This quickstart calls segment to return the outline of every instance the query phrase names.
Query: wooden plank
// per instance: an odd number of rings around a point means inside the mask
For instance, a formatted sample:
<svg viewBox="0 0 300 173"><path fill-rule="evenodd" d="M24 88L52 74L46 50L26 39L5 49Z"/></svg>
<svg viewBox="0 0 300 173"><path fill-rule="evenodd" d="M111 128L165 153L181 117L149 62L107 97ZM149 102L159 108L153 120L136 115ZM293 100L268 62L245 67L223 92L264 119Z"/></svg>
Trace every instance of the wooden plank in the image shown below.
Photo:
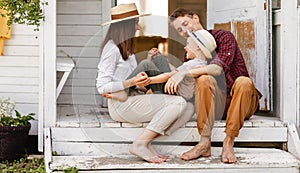
<svg viewBox="0 0 300 173"><path fill-rule="evenodd" d="M98 95L98 92L95 86L89 87L85 87L69 86L64 86L63 91L62 89L61 94L85 94ZM1 92L1 88L0 86L0 90Z"/></svg>
<svg viewBox="0 0 300 173"><path fill-rule="evenodd" d="M155 170L160 172L164 170L185 170L204 170L212 170L216 171L217 169L222 171L227 170L233 171L237 169L241 170L254 169L260 170L261 172L273 168L279 169L282 168L293 168L293 172L298 171L298 161L290 154L281 150L273 149L235 148L236 154L240 161L236 164L223 164L221 161L220 155L222 148L218 147L212 148L212 157L202 158L186 162L181 160L179 156L182 152L186 151L192 147L190 146L188 147L182 147L175 152L174 151L174 155L171 155L168 161L162 164L150 164L134 156L130 155L126 157L119 156L111 157L83 156L53 156L53 161L51 165L50 164L51 169L58 169L59 167L66 168L71 167L75 167L81 170L143 170Z"/></svg>
<svg viewBox="0 0 300 173"><path fill-rule="evenodd" d="M31 77L35 78L39 77L38 68L30 67L1 67L0 70L0 76L3 77Z"/></svg>
<svg viewBox="0 0 300 173"><path fill-rule="evenodd" d="M38 35L12 35L12 38L6 41L5 44L7 46L38 46L40 41Z"/></svg>
<svg viewBox="0 0 300 173"><path fill-rule="evenodd" d="M60 25L91 25L100 26L101 22L101 15L84 15L74 14L72 15L57 15L57 24Z"/></svg>
<svg viewBox="0 0 300 173"><path fill-rule="evenodd" d="M5 98L8 97L15 101L17 105L18 104L22 103L31 104L37 104L38 102L38 94L36 93L37 94L29 93L12 93L4 92L6 93L1 93L1 96Z"/></svg>
<svg viewBox="0 0 300 173"><path fill-rule="evenodd" d="M30 85L26 86L26 85L21 86L19 85L20 86L12 85L0 85L0 93L6 92L13 93L30 93L37 94L39 91L39 86L35 85Z"/></svg>
<svg viewBox="0 0 300 173"><path fill-rule="evenodd" d="M100 57L72 57L76 64L76 68L88 68L97 69L97 66L100 60ZM58 56L57 58L64 58L59 56Z"/></svg>
<svg viewBox="0 0 300 173"><path fill-rule="evenodd" d="M11 85L38 85L39 83L39 78L35 77L36 78L30 77L31 78L25 77L27 78L23 77L2 77L0 74L0 85L4 84Z"/></svg>
<svg viewBox="0 0 300 173"><path fill-rule="evenodd" d="M101 103L101 97L100 99L99 94L95 95L79 95L65 94L61 94L58 98L57 103L60 104L66 104L83 105L100 105Z"/></svg>
<svg viewBox="0 0 300 173"><path fill-rule="evenodd" d="M80 87L78 86L87 87L95 87L95 78L94 80L90 79L84 79L70 78L72 79L68 79L65 85L66 86L76 86Z"/></svg>
<svg viewBox="0 0 300 173"><path fill-rule="evenodd" d="M144 129L142 128L53 128L53 141L82 141L105 142L129 142L134 140L137 136L141 134ZM239 142L287 142L287 128L261 128L242 128L239 137L234 141ZM169 136L163 136L159 137L156 141L172 142L198 142L200 137L196 128L181 128ZM212 134L212 142L220 142L224 140L225 134L224 132L225 128L214 128Z"/></svg>
<svg viewBox="0 0 300 173"><path fill-rule="evenodd" d="M34 31L35 27L36 26L32 26L23 24L13 24L12 27L13 28L12 31L12 36L17 35L30 35L34 36L39 35L40 32L38 31Z"/></svg>
<svg viewBox="0 0 300 173"><path fill-rule="evenodd" d="M70 26L66 26L61 25L57 26L57 36L79 36L77 35L83 36L87 36L102 35L102 27L100 26L85 26L87 25L80 26L76 25Z"/></svg>
<svg viewBox="0 0 300 173"><path fill-rule="evenodd" d="M53 160L52 159L52 154L53 148L52 150L51 136L51 132L50 128L45 128L44 130L44 134L45 148L44 153L45 151L45 158L44 156L45 162L46 172L51 172L50 169L50 164L51 164Z"/></svg>
<svg viewBox="0 0 300 173"><path fill-rule="evenodd" d="M34 113L36 114L35 119L38 119L38 106L39 106L38 104L22 103L18 103L16 106L16 110L18 110L21 114L26 115L24 114Z"/></svg>
<svg viewBox="0 0 300 173"><path fill-rule="evenodd" d="M37 46L13 46L7 45L9 46L5 46L5 51L7 56L34 56L38 57L39 55L39 47Z"/></svg>
<svg viewBox="0 0 300 173"><path fill-rule="evenodd" d="M60 46L62 47L57 47L57 56L67 57L66 56L66 54L70 55L72 57L88 57L99 58L99 47L68 47Z"/></svg>
<svg viewBox="0 0 300 173"><path fill-rule="evenodd" d="M230 169L200 169L202 170L196 169L191 169L186 168L182 169L177 169L175 170L171 169L167 170L155 169L148 170L150 169L142 170L129 170L131 171L125 170L104 170L96 171L98 170L88 171L79 171L78 173L124 173L146 173L144 172L151 173L158 173L156 172L165 173L183 173L181 172L188 173L235 173L246 172L265 173L273 173L279 171L277 172L293 173L297 173L297 170L294 168L250 168Z"/></svg>
<svg viewBox="0 0 300 173"><path fill-rule="evenodd" d="M97 35L92 35L94 36L57 36L57 45L62 47L65 46L73 46L90 47L99 47L101 43L103 38Z"/></svg>
<svg viewBox="0 0 300 173"><path fill-rule="evenodd" d="M86 79L93 79L95 80L97 76L97 69L80 69L79 67L79 69L72 71L70 75L71 78Z"/></svg>
<svg viewBox="0 0 300 173"><path fill-rule="evenodd" d="M83 5L82 1L75 1L71 2L57 2L57 13L58 15L65 14L96 14L100 15L101 13L101 1L85 1L83 2L87 5Z"/></svg>
<svg viewBox="0 0 300 173"><path fill-rule="evenodd" d="M39 59L38 57L34 57L14 56L3 56L2 58L1 56L0 67L25 67L23 66L30 67L39 67Z"/></svg>

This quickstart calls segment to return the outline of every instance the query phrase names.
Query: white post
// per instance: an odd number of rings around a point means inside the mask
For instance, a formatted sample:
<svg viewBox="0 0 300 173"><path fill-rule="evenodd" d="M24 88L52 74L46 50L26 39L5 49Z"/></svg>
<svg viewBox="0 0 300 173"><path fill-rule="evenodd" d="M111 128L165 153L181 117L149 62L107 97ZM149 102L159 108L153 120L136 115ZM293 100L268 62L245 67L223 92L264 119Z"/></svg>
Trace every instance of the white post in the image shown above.
<svg viewBox="0 0 300 173"><path fill-rule="evenodd" d="M40 102L41 106L39 108L39 116L40 114L39 121L39 151L43 151L43 135L42 135L44 127L51 127L55 126L56 122L56 0L50 0L52 1L47 1L49 5L45 5L44 8L45 21L42 27L41 33L43 38L41 63L40 66L42 70L40 72L42 73L40 83L41 81L40 94Z"/></svg>
<svg viewBox="0 0 300 173"><path fill-rule="evenodd" d="M296 124L297 118L297 113L299 93L297 90L297 51L298 47L297 40L297 35L298 31L297 26L298 15L297 10L297 0L291 0L287 1L281 1L281 7L282 17L281 30L281 36L280 40L281 44L281 51L280 75L280 117L282 121Z"/></svg>
<svg viewBox="0 0 300 173"><path fill-rule="evenodd" d="M44 132L43 128L53 126L55 125L56 117L56 98L55 100L56 84L55 62L56 54L56 0L48 1L48 5L43 6L43 9L45 17L45 22L41 23L40 34L41 39L40 50L40 65L39 63L40 68L39 72L40 72L39 104L39 108L38 139L38 150L42 152L44 147L43 132Z"/></svg>

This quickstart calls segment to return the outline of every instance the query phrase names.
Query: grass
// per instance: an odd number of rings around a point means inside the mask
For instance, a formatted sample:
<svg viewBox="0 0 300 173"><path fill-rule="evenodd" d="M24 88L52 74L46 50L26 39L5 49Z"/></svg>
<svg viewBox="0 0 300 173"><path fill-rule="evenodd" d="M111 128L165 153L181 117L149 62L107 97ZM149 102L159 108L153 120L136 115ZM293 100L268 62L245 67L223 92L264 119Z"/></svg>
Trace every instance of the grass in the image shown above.
<svg viewBox="0 0 300 173"><path fill-rule="evenodd" d="M0 173L46 173L45 168L44 159L40 159L36 158L28 159L26 156L25 158L21 158L21 159L9 162L9 161L0 162ZM74 167L70 167L72 168L63 169L62 172L67 173L77 173L78 171L78 169Z"/></svg>
<svg viewBox="0 0 300 173"><path fill-rule="evenodd" d="M9 162L10 161L5 161L0 163L0 172L3 173L46 173L45 169L44 160L45 159L41 159L33 158L34 159L21 158L21 159Z"/></svg>

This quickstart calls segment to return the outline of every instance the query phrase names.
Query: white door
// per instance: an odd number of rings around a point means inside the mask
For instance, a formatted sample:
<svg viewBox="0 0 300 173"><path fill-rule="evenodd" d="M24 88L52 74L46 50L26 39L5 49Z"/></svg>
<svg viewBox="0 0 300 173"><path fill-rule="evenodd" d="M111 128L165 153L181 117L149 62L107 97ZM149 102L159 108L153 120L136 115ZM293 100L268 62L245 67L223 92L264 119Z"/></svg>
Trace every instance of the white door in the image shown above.
<svg viewBox="0 0 300 173"><path fill-rule="evenodd" d="M237 40L244 57L249 73L257 88L263 95L263 97L260 101L261 110L268 111L271 109L272 93L272 75L271 46L271 12L269 0L207 0L207 29L223 29L231 31L235 36Z"/></svg>

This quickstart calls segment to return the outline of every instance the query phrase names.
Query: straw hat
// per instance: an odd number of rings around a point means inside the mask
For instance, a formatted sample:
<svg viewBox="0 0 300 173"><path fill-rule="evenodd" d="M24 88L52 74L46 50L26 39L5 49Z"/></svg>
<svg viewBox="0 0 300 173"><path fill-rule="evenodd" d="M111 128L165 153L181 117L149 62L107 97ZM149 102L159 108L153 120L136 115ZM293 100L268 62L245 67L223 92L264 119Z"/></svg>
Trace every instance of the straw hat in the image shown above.
<svg viewBox="0 0 300 173"><path fill-rule="evenodd" d="M210 59L212 58L212 54L211 54L216 48L217 47L216 44L214 37L207 31L205 29L201 29L201 30L194 31L192 32L188 32L188 34L195 42L200 48L205 56Z"/></svg>
<svg viewBox="0 0 300 173"><path fill-rule="evenodd" d="M139 14L136 6L135 3L131 3L129 4L121 4L110 9L111 17L112 20L101 24L102 26L105 25L122 21L139 17L151 15L152 14Z"/></svg>

